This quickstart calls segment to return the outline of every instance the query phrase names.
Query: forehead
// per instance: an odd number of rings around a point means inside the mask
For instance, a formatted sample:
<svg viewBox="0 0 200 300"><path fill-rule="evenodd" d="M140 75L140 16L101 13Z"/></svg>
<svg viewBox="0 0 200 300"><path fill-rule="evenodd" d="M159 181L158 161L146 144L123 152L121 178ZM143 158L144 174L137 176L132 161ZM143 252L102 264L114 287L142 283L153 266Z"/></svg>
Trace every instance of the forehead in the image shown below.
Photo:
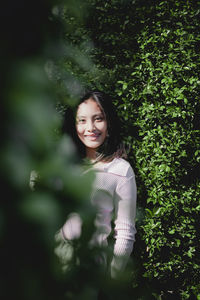
<svg viewBox="0 0 200 300"><path fill-rule="evenodd" d="M87 99L89 100L86 100L79 105L77 111L77 115L84 115L84 116L96 114L103 113L102 109L101 108L97 103L97 102L92 99Z"/></svg>

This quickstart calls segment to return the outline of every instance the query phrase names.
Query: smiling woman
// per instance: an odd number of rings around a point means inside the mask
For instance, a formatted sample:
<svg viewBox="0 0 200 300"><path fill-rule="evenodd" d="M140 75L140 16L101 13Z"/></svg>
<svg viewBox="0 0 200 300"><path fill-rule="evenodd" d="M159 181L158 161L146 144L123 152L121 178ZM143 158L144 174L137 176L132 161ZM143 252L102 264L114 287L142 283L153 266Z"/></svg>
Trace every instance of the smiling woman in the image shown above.
<svg viewBox="0 0 200 300"><path fill-rule="evenodd" d="M107 130L107 122L106 117L104 113L98 104L91 98L89 98L89 99L80 104L78 109L77 112L77 120L76 127L77 133L79 138L85 146L86 148L86 156L92 160L96 160L96 152L98 148L102 145L107 135L108 135Z"/></svg>
<svg viewBox="0 0 200 300"><path fill-rule="evenodd" d="M78 104L74 109L68 108L65 113L63 123L62 131L72 137L73 140L77 148L79 155L82 159L89 158L91 162L103 161L106 162L110 161L116 157L120 157L127 158L126 152L122 142L121 141L121 127L122 127L114 106L110 97L104 93L99 91L92 91L85 94L80 100ZM95 148L95 151L91 150Z"/></svg>
<svg viewBox="0 0 200 300"><path fill-rule="evenodd" d="M91 244L95 246L107 247L108 243L107 240L112 232L112 223L114 223L114 236L115 242L113 250L113 255L110 264L105 256L103 263L113 278L117 277L124 269L127 263L132 250L136 231L135 226L136 204L136 189L135 176L133 170L128 161L124 159L126 155L124 148L121 146L120 135L120 123L110 98L102 92L94 91L86 94L81 100L73 114L69 114L67 110L64 120L63 131L71 135L81 157L90 164L95 173L95 180L93 186L90 200L96 211L96 217L95 222L96 230L91 238ZM73 213L68 218L59 233L59 238L63 239L66 243L71 240L76 239L81 236L81 231L82 221L79 215Z"/></svg>

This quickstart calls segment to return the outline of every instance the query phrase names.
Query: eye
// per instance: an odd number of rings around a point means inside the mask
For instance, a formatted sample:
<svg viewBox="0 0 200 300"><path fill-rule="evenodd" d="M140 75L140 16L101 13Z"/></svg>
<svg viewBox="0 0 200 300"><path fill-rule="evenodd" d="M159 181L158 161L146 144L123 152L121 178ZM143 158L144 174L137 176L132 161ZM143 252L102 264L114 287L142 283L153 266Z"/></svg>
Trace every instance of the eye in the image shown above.
<svg viewBox="0 0 200 300"><path fill-rule="evenodd" d="M80 124L84 123L85 121L85 119L79 119L76 121Z"/></svg>
<svg viewBox="0 0 200 300"><path fill-rule="evenodd" d="M94 119L97 121L102 121L103 119L103 117L101 116L99 116Z"/></svg>

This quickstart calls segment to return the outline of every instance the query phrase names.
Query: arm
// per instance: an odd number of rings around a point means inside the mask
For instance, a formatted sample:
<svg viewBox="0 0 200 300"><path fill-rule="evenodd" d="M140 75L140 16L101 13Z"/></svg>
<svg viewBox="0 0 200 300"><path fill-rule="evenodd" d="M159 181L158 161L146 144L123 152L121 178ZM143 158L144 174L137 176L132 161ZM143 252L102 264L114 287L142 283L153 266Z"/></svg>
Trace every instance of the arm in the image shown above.
<svg viewBox="0 0 200 300"><path fill-rule="evenodd" d="M81 233L82 221L79 215L80 214L75 213L71 213L68 218L67 220L61 229L61 233L64 240L68 240L68 241L76 239L80 237Z"/></svg>
<svg viewBox="0 0 200 300"><path fill-rule="evenodd" d="M111 277L115 278L119 272L124 270L128 261L130 255L132 251L135 238L136 229L135 228L136 204L136 191L137 193L135 178L134 174L129 177L121 177L121 180L118 185L116 189L115 206L115 239L116 239L114 247L114 253L113 258L111 264Z"/></svg>

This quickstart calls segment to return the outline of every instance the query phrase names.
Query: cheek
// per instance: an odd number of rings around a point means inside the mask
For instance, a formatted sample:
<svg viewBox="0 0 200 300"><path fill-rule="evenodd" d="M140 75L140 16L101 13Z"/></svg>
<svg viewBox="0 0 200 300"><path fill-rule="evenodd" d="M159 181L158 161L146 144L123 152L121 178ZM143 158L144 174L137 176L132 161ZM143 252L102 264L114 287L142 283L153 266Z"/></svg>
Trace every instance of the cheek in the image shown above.
<svg viewBox="0 0 200 300"><path fill-rule="evenodd" d="M81 135L83 132L84 131L82 126L78 125L76 127L76 131L77 135Z"/></svg>
<svg viewBox="0 0 200 300"><path fill-rule="evenodd" d="M103 133L107 132L107 124L105 123L99 123L97 126L97 128L103 132Z"/></svg>
<svg viewBox="0 0 200 300"><path fill-rule="evenodd" d="M104 141L106 139L108 131L107 128L107 124L102 124L99 129L100 130L102 134L101 137L103 140Z"/></svg>

